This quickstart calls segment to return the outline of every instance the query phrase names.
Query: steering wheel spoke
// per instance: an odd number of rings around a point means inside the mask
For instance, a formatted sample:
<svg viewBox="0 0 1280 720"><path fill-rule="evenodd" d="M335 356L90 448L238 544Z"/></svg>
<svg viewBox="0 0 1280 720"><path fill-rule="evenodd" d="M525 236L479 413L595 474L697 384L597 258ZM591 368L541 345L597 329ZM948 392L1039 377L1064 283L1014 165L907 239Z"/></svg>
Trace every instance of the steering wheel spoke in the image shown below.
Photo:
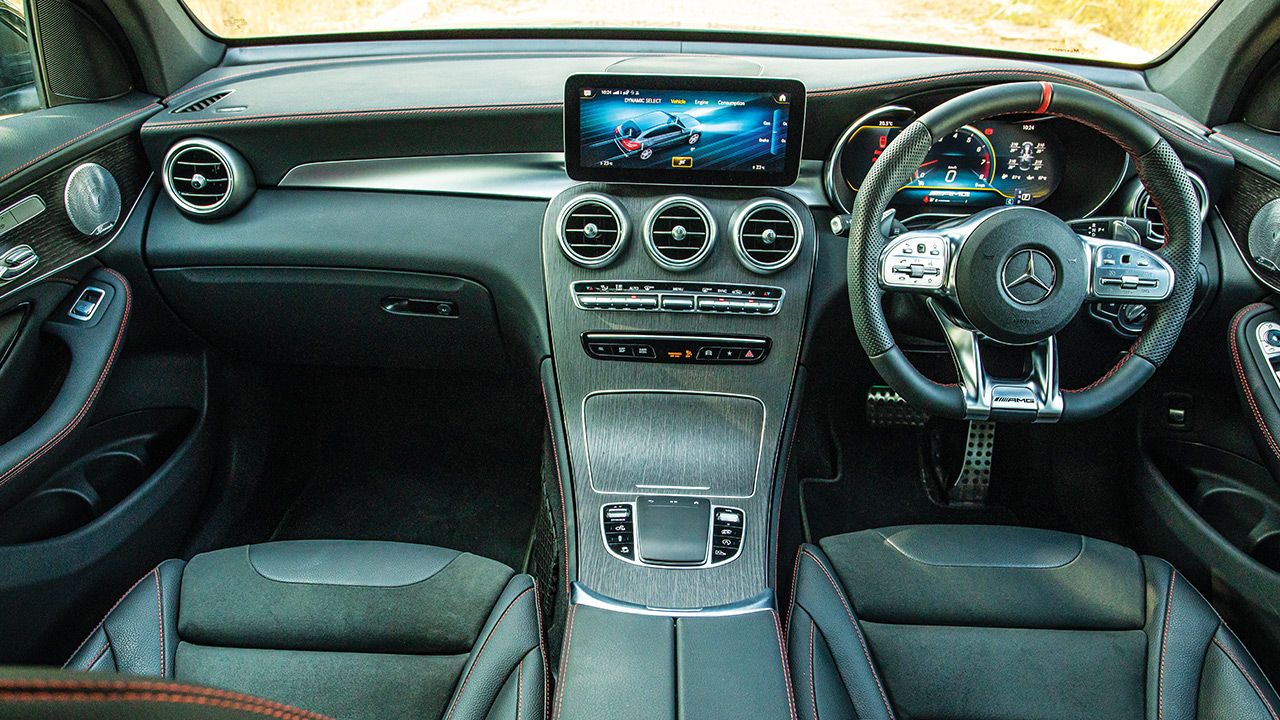
<svg viewBox="0 0 1280 720"><path fill-rule="evenodd" d="M987 369L983 359L982 334L966 324L956 320L940 301L928 299L927 304L943 329L957 372L965 408L965 419L1053 423L1061 417L1063 404L1060 386L1059 358L1056 336L1051 336L1026 347L1029 353L1029 371L1026 377L1012 380L993 376Z"/></svg>
<svg viewBox="0 0 1280 720"><path fill-rule="evenodd" d="M1118 302L1132 304L1153 305L1162 303L1169 299L1174 289L1175 272L1168 262L1156 252L1128 242L1097 238L1081 235L1089 261L1089 286L1088 301L1093 302Z"/></svg>

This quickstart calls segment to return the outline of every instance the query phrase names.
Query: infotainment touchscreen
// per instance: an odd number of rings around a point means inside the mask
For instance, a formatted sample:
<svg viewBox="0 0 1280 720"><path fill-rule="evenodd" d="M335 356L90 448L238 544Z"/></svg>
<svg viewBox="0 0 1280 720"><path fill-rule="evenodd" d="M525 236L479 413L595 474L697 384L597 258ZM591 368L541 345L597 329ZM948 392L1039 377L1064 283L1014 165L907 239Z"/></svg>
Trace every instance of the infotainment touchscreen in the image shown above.
<svg viewBox="0 0 1280 720"><path fill-rule="evenodd" d="M566 165L569 176L577 180L718 185L783 186L795 182L800 163L805 95L800 81L775 79L601 74L571 76L565 86Z"/></svg>

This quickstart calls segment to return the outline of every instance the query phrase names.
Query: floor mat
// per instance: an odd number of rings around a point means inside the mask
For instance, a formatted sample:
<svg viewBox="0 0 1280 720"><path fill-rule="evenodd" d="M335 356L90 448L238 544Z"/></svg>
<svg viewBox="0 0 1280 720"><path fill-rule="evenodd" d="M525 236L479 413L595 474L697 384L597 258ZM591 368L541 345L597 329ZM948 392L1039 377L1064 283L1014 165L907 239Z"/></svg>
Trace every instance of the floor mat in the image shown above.
<svg viewBox="0 0 1280 720"><path fill-rule="evenodd" d="M322 377L309 395L316 398L317 455L311 477L274 532L275 540L313 538L372 539L434 544L497 559L518 570L523 567L537 507L542 420L539 401L516 390L464 378L403 382L385 375Z"/></svg>
<svg viewBox="0 0 1280 720"><path fill-rule="evenodd" d="M830 459L816 463L818 472L807 472L801 482L802 511L809 541L847 532L903 524L941 523L1016 524L1018 517L1005 507L955 507L938 504L930 495L920 439L921 430L872 427L866 423L860 406L834 403L814 421L806 456L825 455Z"/></svg>

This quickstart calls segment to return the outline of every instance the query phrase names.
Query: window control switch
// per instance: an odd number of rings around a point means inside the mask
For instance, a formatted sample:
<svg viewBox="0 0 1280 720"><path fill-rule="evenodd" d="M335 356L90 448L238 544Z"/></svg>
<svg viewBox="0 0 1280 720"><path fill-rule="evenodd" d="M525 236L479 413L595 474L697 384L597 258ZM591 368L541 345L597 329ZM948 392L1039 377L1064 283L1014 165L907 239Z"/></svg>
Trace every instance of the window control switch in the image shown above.
<svg viewBox="0 0 1280 720"><path fill-rule="evenodd" d="M95 287L89 287L83 291L68 313L71 318L82 321L87 321L91 319L101 304L105 296L105 291Z"/></svg>

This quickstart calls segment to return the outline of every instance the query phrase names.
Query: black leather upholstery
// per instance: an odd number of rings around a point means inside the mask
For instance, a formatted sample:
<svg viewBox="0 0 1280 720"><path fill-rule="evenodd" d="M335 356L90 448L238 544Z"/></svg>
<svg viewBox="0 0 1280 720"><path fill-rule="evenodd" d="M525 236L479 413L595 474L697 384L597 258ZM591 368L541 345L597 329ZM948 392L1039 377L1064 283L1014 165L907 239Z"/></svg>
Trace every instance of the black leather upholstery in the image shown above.
<svg viewBox="0 0 1280 720"><path fill-rule="evenodd" d="M547 686L537 593L532 579L494 561L450 550L398 543L355 541L293 541L226 549L197 556L188 563L174 560L163 563L131 588L67 662L67 669L117 672L165 678L247 693L339 718L543 718Z"/></svg>
<svg viewBox="0 0 1280 720"><path fill-rule="evenodd" d="M1229 346L1237 382L1236 386L1261 457L1274 477L1280 478L1280 390L1280 386L1273 380L1269 363L1259 348L1257 340L1257 328L1265 322L1280 323L1280 312L1268 303L1255 303L1240 310L1235 316L1230 327Z"/></svg>
<svg viewBox="0 0 1280 720"><path fill-rule="evenodd" d="M955 526L915 526L874 530L827 538L818 546L804 545L798 555L786 637L800 718L986 718L1202 720L1279 720L1280 700L1244 648L1193 586L1164 561L1081 536L1032 529Z"/></svg>

